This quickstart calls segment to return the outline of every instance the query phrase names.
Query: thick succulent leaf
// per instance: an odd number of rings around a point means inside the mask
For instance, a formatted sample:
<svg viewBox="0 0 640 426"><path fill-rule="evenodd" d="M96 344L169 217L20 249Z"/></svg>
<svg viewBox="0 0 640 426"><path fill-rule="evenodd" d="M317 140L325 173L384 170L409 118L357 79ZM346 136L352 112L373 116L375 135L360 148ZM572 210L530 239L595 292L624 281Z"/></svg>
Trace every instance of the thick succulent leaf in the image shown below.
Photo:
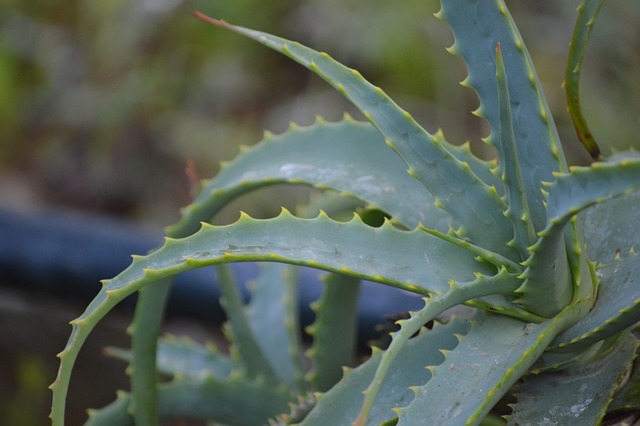
<svg viewBox="0 0 640 426"><path fill-rule="evenodd" d="M408 406L399 410L399 425L422 425L427 415L431 424L446 425L477 425L504 394L526 371L545 349L549 343L564 325L570 311L564 311L568 314L561 314L543 323L535 324L495 315L490 315L474 321L468 333L460 338L460 342L454 350L445 354L445 361L437 367L429 368L433 376L425 385L414 388L415 398Z"/></svg>
<svg viewBox="0 0 640 426"><path fill-rule="evenodd" d="M587 244L586 251L589 258L600 263L609 263L617 256L626 257L632 248L640 249L640 226L636 226L640 223L640 191L636 193L617 198L605 203L597 205L585 211L581 214L584 233L584 239Z"/></svg>
<svg viewBox="0 0 640 426"><path fill-rule="evenodd" d="M449 289L448 280L468 281L474 278L476 272L490 274L494 268L475 260L475 255L461 247L445 241L419 229L408 231L399 230L387 221L380 227L375 228L364 224L356 215L350 222L337 222L323 214L313 219L296 218L284 209L282 214L276 218L263 220L252 219L244 213L235 224L223 226L203 224L201 230L190 237L182 239L167 239L163 246L149 255L135 258L133 264L117 277L105 282L102 292L114 297L143 288L148 283L148 279L172 275L199 267L236 261L276 261L307 266L364 278L425 294L442 292Z"/></svg>
<svg viewBox="0 0 640 426"><path fill-rule="evenodd" d="M342 376L342 368L346 366L352 366L355 360L357 337L357 306L360 283L357 278L336 274L329 274L323 277L324 290L321 297L312 307L316 314L316 321L306 329L313 339L313 344L307 353L312 363L312 368L308 377L315 390L324 392L331 388Z"/></svg>
<svg viewBox="0 0 640 426"><path fill-rule="evenodd" d="M556 181L547 185L548 224L546 229L563 226L572 217L586 208L625 194L629 194L640 189L640 159L624 159L617 163L595 163L590 167L571 167L571 173L556 175Z"/></svg>
<svg viewBox="0 0 640 426"><path fill-rule="evenodd" d="M520 426L548 424L586 426L600 424L614 393L631 367L638 345L638 340L629 333L623 334L605 342L594 356L571 366L565 370L529 376L525 379L518 398L518 403L513 406L513 414L509 419L509 425Z"/></svg>
<svg viewBox="0 0 640 426"><path fill-rule="evenodd" d="M251 298L245 310L250 328L257 343L280 381L299 391L303 389L302 353L300 351L300 337L297 300L298 293L295 268L279 263L263 263L259 265L260 272L258 277L250 286Z"/></svg>
<svg viewBox="0 0 640 426"><path fill-rule="evenodd" d="M83 426L110 426L114 425L123 426L133 426L135 425L133 417L128 412L128 408L132 399L129 394L123 391L118 391L116 400L115 400L106 406L99 409L87 409L89 417Z"/></svg>
<svg viewBox="0 0 640 426"><path fill-rule="evenodd" d="M212 375L218 378L228 378L232 371L240 369L238 365L212 345L202 345L184 336L179 338L170 335L162 338L158 344L157 357L157 372L170 376L201 377ZM130 350L109 347L106 351L107 355L126 361L130 361L132 356Z"/></svg>
<svg viewBox="0 0 640 426"><path fill-rule="evenodd" d="M184 209L181 221L169 228L169 236L185 236L198 230L200 221L208 221L225 205L235 198L254 189L279 183L307 185L325 189L330 189L351 195L385 211L409 228L413 228L419 223L444 231L455 224L446 212L434 206L433 196L416 180L407 173L405 163L387 147L381 134L369 123L357 122L348 117L340 123L329 123L320 120L311 126L302 128L294 126L281 135L266 134L260 143L244 151L234 160L226 164L215 178L205 182L199 194L191 205Z"/></svg>
<svg viewBox="0 0 640 426"><path fill-rule="evenodd" d="M531 221L526 190L521 172L513 126L511 107L511 100L508 87L507 75L501 51L501 47L499 43L496 52L496 75L498 90L498 99L500 124L499 131L499 142L503 160L500 166L502 173L502 178L505 183L507 205L509 206L505 214L513 223L514 237L511 243L520 254L523 260L528 257L528 249L535 241L535 231Z"/></svg>
<svg viewBox="0 0 640 426"><path fill-rule="evenodd" d="M161 385L158 390L158 413L160 417L177 417L191 419L200 419L238 426L253 426L266 423L268 419L288 409L288 404L293 401L285 386L268 385L263 382L251 380L243 376L236 375L223 380L211 377L191 378L178 378L170 383ZM89 419L85 426L117 425L123 426L136 424L127 413L127 408L130 403L130 396L123 392L118 395L118 399L109 405L99 410L91 410Z"/></svg>
<svg viewBox="0 0 640 426"><path fill-rule="evenodd" d="M553 172L566 170L565 161L557 132L548 106L528 53L503 0L441 0L441 9L437 16L447 21L453 30L455 41L450 51L461 56L466 62L469 74L464 84L474 88L481 99L477 114L486 118L493 133L488 139L497 149L500 163L507 161L498 141L500 121L495 73L495 47L500 42L508 77L508 86L512 105L517 152L531 212L531 219L537 232L545 227L546 215L541 188L542 181L551 181Z"/></svg>
<svg viewBox="0 0 640 426"><path fill-rule="evenodd" d="M433 194L438 205L443 207L461 226L460 232L470 238L477 244L512 258L515 253L504 244L512 238L511 226L502 213L507 208L494 189L490 188L473 173L469 165L460 161L448 151L441 141L427 132L405 111L400 108L380 89L370 84L356 71L337 62L325 53L319 53L300 44L264 33L232 25L197 14L203 20L232 30L257 41L288 56L317 74L333 86L358 107L386 138L388 143L407 163L410 173L423 183ZM493 229L488 234L484 229ZM483 211L479 216L476 211Z"/></svg>
<svg viewBox="0 0 640 426"><path fill-rule="evenodd" d="M571 270L565 243L565 236L562 228L552 231L540 233L540 239L531 249L532 255L524 264L527 268L521 277L525 279L524 285L518 290L520 296L517 302L526 309L534 314L549 318L557 314L572 301L574 287L571 278Z"/></svg>
<svg viewBox="0 0 640 426"><path fill-rule="evenodd" d="M406 405L414 397L409 387L424 384L430 377L430 372L424 367L441 364L445 358L441 351L454 349L458 341L457 336L467 333L469 325L467 321L455 319L444 325L437 324L432 330L424 330L421 334L410 340L403 347L391 369L378 395L375 405L368 418L367 425L377 425L395 418L396 416L392 409ZM381 358L382 352L375 348L372 357L354 370L346 369L343 379L326 394L319 395L317 404L301 424L305 426L325 425L350 426L356 417L364 398L363 392L372 380Z"/></svg>
<svg viewBox="0 0 640 426"><path fill-rule="evenodd" d="M618 163L596 163L589 167L573 167L570 174L556 174L556 181L547 186L548 223L546 228L539 233L540 239L532 249L532 255L526 262L527 269L523 276L527 279L521 290L520 303L533 313L547 317L555 314L568 304L572 297L571 272L566 254L564 228L574 216L589 207L632 192L640 189L640 160L624 160Z"/></svg>
<svg viewBox="0 0 640 426"><path fill-rule="evenodd" d="M632 247L640 247L640 227L636 225L640 222L640 193L635 193L614 199L606 203L596 205L581 214L584 234L584 239L587 244L587 253L590 259L603 263L609 263L618 255L625 257ZM607 160L614 163L626 160L640 160L640 152L636 151L617 152Z"/></svg>
<svg viewBox="0 0 640 426"><path fill-rule="evenodd" d="M157 376L156 355L158 338L161 332L162 320L171 285L171 279L160 280L153 288L142 289L139 294L137 308L131 325L127 331L132 335L132 358L128 369L131 379L131 405L129 409L137 424L146 424L153 425L157 424L157 398L156 391Z"/></svg>
<svg viewBox="0 0 640 426"><path fill-rule="evenodd" d="M353 426L364 426L376 400L377 395L397 356L411 336L418 332L423 326L434 319L448 309L464 303L469 300L484 296L489 294L510 293L516 289L521 283L518 279L503 268L499 273L492 277L478 276L474 281L465 283L451 283L451 287L448 292L424 299L425 305L419 312L411 312L410 319L398 321L401 330L391 334L392 340L387 350L382 354L382 358L370 386L366 389L362 409Z"/></svg>
<svg viewBox="0 0 640 426"><path fill-rule="evenodd" d="M586 315L564 332L558 336L553 345L553 350L572 351L587 347L596 342L613 335L631 326L640 320L640 286L638 281L640 276L640 255L634 253L623 259L619 259L597 269L597 276L600 281L597 298L593 307Z"/></svg>
<svg viewBox="0 0 640 426"><path fill-rule="evenodd" d="M298 219L285 212L281 216L268 220L255 220L244 215L235 224L219 227L203 224L202 229L192 236L184 239L168 239L160 249L144 257L135 257L132 265L115 278L105 281L101 290L79 318L72 321L72 332L66 347L59 355L61 363L57 379L51 387L54 393L52 416L55 424L63 424L64 406L72 367L83 343L97 322L125 297L159 280L199 267L236 261L275 261L309 266L385 283L416 292L427 293L447 291L450 279L463 282L473 279L475 272L490 274L492 268L475 260L474 255L461 248L418 229L411 231L400 231L387 222L379 228L368 227L356 217L348 223L336 222L323 215L315 219Z"/></svg>
<svg viewBox="0 0 640 426"><path fill-rule="evenodd" d="M220 285L221 295L220 303L227 317L224 330L231 344L230 351L233 359L243 367L244 373L253 379L259 377L275 384L278 380L269 360L263 351L249 323L248 317L243 308L243 301L239 291L237 283L229 265L221 264L216 267L218 281Z"/></svg>
<svg viewBox="0 0 640 426"><path fill-rule="evenodd" d="M620 389L615 393L613 399L608 407L610 412L623 410L633 412L640 410L640 359L636 357L631 368L631 373Z"/></svg>
<svg viewBox="0 0 640 426"><path fill-rule="evenodd" d="M578 16L571 41L568 57L564 84L567 98L567 106L580 141L592 157L594 159L598 159L600 155L600 150L587 124L582 112L580 101L579 86L579 82L582 65L587 46L595 21L605 0L584 0L578 8Z"/></svg>

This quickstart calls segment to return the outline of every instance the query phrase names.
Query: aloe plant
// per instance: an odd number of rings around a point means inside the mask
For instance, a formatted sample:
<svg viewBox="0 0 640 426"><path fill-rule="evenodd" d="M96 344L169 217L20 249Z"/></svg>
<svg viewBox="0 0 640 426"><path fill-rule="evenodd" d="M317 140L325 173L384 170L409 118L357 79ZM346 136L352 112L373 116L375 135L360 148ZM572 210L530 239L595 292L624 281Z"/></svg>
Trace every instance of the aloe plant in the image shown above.
<svg viewBox="0 0 640 426"><path fill-rule="evenodd" d="M639 344L633 330L640 317L640 262L633 248L640 240L636 212L640 204L640 156L634 150L603 157L579 109L578 82L585 49L602 1L585 0L580 8L569 56L566 85L572 117L585 148L599 161L588 167L567 167L555 125L526 48L503 0L442 0L438 16L451 26L456 40L449 50L465 59L469 73L464 83L477 91L481 105L475 113L487 120L492 131L486 141L497 150L497 162L476 159L467 146L449 144L441 131L430 134L380 89L327 55L294 42L196 14L201 20L238 33L292 58L327 81L362 111L368 122L359 122L347 116L338 123L318 122L306 128L293 126L281 135L266 134L263 141L226 165L217 177L203 183L200 194L182 213L182 219L169 229L164 245L146 256L135 256L131 265L115 278L103 281L102 289L80 317L71 322L73 329L53 386L52 423L63 425L65 401L74 361L92 328L123 298L140 291L132 332L132 350L111 349L111 354L130 362L131 393L121 392L110 406L90 412L88 424L157 424L159 417L194 417L232 425L250 425L267 423L315 425L416 424L459 425L502 424L495 407L502 401L512 402L505 418L508 424L599 424L606 415L639 410L637 369L632 369ZM171 278L180 272L216 264L228 321L229 353L170 336L157 341ZM352 369L354 358L354 322L359 281L364 279L423 295L424 307L400 321L387 349L373 347L370 358ZM286 210L273 219L254 219L243 213L237 222L222 227L211 223L218 211L241 194L280 182L328 190L295 215ZM316 322L307 330L315 340L306 354L301 350L295 264L327 271L322 298L315 304ZM242 301L227 263L265 261L247 304ZM354 212L349 220L334 219L348 211ZM462 305L468 307L450 315L448 309ZM304 355L311 360L310 370L304 369ZM170 378L159 383L158 374Z"/></svg>

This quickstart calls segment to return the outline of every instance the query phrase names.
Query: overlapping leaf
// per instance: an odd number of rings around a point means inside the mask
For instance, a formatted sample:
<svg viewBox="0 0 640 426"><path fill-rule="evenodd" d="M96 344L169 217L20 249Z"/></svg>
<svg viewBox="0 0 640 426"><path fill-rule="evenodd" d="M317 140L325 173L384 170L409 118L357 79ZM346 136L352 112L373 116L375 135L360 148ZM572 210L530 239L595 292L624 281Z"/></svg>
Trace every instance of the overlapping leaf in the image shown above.
<svg viewBox="0 0 640 426"><path fill-rule="evenodd" d="M257 41L288 56L317 74L338 90L361 110L386 138L388 143L406 162L410 173L423 183L434 196L438 205L444 208L461 226L458 232L469 237L477 244L514 259L514 252L506 244L513 236L508 220L503 214L507 207L494 190L479 179L471 170L470 166L459 160L448 151L441 141L427 132L405 111L398 106L380 89L370 84L356 71L337 62L325 53L320 53L298 43L257 31L232 25L197 14L200 18L215 25L223 26ZM491 235L484 232L484 228L493 229ZM474 214L479 210L483 215Z"/></svg>

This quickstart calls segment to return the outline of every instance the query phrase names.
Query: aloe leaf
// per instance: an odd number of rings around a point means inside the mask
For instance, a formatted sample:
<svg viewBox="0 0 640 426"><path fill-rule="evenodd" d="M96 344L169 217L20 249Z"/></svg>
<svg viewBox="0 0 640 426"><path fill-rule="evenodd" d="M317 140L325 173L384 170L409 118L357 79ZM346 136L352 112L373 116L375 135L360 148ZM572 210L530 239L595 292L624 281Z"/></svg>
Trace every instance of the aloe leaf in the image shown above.
<svg viewBox="0 0 640 426"><path fill-rule="evenodd" d="M634 412L640 409L640 368L639 364L640 360L636 357L633 363L630 374L628 379L614 395L613 399L608 407L610 412L625 410L625 411Z"/></svg>
<svg viewBox="0 0 640 426"><path fill-rule="evenodd" d="M365 392L365 397L360 413L353 426L364 426L376 400L376 398L395 359L411 336L417 332L428 322L434 319L443 312L448 309L461 304L469 300L490 294L502 293L507 294L515 290L520 285L520 281L503 269L493 277L477 276L474 281L465 283L451 283L449 291L443 294L438 294L425 299L425 306L419 311L411 314L409 320L399 320L400 330L392 334L392 340L388 349L382 354L382 358L371 383Z"/></svg>
<svg viewBox="0 0 640 426"><path fill-rule="evenodd" d="M438 229L446 230L453 225L452 219L442 210L433 206L433 197L417 181L407 174L405 164L387 148L382 137L370 124L359 123L347 117L340 123L327 123L320 120L313 126L301 129L293 126L282 136L266 135L262 143L247 151L223 168L218 177L206 183L193 204L184 209L182 219L168 230L169 237L183 237L197 230L200 221L209 221L222 207L235 198L257 188L284 182L329 188L359 197L388 211L399 221L410 228L421 222ZM133 400L146 401L142 404L133 404L143 423L154 417L155 368L152 355L163 315L162 311L171 285L167 282L141 291L132 328L134 358L131 365ZM413 197L399 196L409 190ZM327 173L329 167L334 173ZM138 328L137 323L145 324Z"/></svg>
<svg viewBox="0 0 640 426"><path fill-rule="evenodd" d="M233 199L256 188L284 182L312 185L323 188L329 188L359 197L388 211L400 222L411 228L421 222L437 229L445 230L453 225L452 219L441 209L434 207L432 195L406 172L405 164L388 149L378 131L368 124L358 123L347 117L343 122L334 124L319 120L314 126L302 129L293 126L282 136L266 135L262 143L244 153L226 166L216 178L206 183L193 204L184 209L182 219L168 230L169 237L183 237L197 230L200 221L208 221L225 205ZM134 358L131 365L133 400L146 401L142 404L133 404L143 423L154 417L155 368L152 353L159 331L164 305L170 289L170 282L141 291L132 328ZM410 190L412 197L399 196ZM327 173L327 168L331 168L332 173Z"/></svg>
<svg viewBox="0 0 640 426"><path fill-rule="evenodd" d="M547 185L548 229L561 226L582 210L593 205L602 203L616 197L634 192L640 189L640 159L624 159L617 163L595 163L589 167L571 167L571 174L560 174L556 176L556 181Z"/></svg>
<svg viewBox="0 0 640 426"><path fill-rule="evenodd" d="M520 278L525 279L523 286L516 291L521 295L516 302L534 314L547 318L554 316L571 302L574 288L571 278L571 269L567 254L565 242L565 236L561 229L554 232L541 232L539 241L531 248L532 256L523 263L527 268Z"/></svg>
<svg viewBox="0 0 640 426"><path fill-rule="evenodd" d="M499 175L495 172L496 164L496 160L486 161L474 155L471 150L469 141L459 145L451 144L445 139L443 131L440 129L432 136L437 140L450 152L463 163L467 163L476 176L489 186L493 186L501 197L504 195L504 185Z"/></svg>
<svg viewBox="0 0 640 426"><path fill-rule="evenodd" d="M476 272L489 274L492 268L476 261L473 255L467 251L418 229L411 231L400 231L387 222L379 228L369 227L356 218L346 223L335 222L324 215L314 219L298 219L285 211L281 216L268 220L255 220L243 215L235 224L224 226L202 225L202 229L190 237L183 239L168 239L161 248L144 257L136 256L131 266L113 279L105 281L101 290L79 318L72 321L72 332L66 347L59 355L61 363L57 379L51 387L54 393L52 416L55 425L63 423L65 401L72 367L83 343L97 322L125 297L161 279L199 267L238 261L275 261L309 266L385 283L416 292L431 293L446 291L448 280L469 281Z"/></svg>
<svg viewBox="0 0 640 426"><path fill-rule="evenodd" d="M445 361L437 367L429 367L432 377L425 385L413 388L416 398L406 407L398 410L399 416L398 425L423 425L425 413L429 413L429 421L434 424L443 425L477 425L504 394L529 368L563 326L570 315L570 310L540 324L527 323L502 316L490 315L474 321L468 333L463 336L455 349L445 354Z"/></svg>
<svg viewBox="0 0 640 426"><path fill-rule="evenodd" d="M609 263L617 256L626 257L633 248L640 248L640 226L636 226L640 221L640 193L636 193L617 198L605 203L596 205L582 213L583 220L584 238L588 243L586 250L588 257L604 264Z"/></svg>
<svg viewBox="0 0 640 426"><path fill-rule="evenodd" d="M397 407L406 405L414 396L408 386L424 384L431 376L425 366L441 364L445 358L440 350L452 350L457 344L459 335L466 333L469 325L466 320L453 319L448 324L436 324L433 329L423 331L417 336L409 340L402 348L390 370L388 376L377 397L377 402L369 416L367 424L376 425L394 419L397 415L391 410ZM326 393L319 396L315 407L300 424L301 426L350 425L357 415L364 397L363 392L371 381L382 357L382 351L374 347L372 355L368 360L355 369L346 369L343 379Z"/></svg>
<svg viewBox="0 0 640 426"><path fill-rule="evenodd" d="M199 267L236 261L275 261L302 265L359 277L396 286L407 290L425 294L442 292L448 290L448 280L465 281L473 279L475 272L491 274L492 267L476 261L473 253L418 229L410 231L399 230L387 221L380 227L374 228L365 224L356 216L349 222L337 222L323 214L313 219L296 218L284 209L281 215L273 219L257 220L243 214L236 223L224 226L215 226L203 223L200 231L190 237L182 239L167 239L163 246L147 256L137 257L132 265L115 278L106 282L102 293L118 295L135 291L147 285L146 275L159 276L168 276Z"/></svg>
<svg viewBox="0 0 640 426"><path fill-rule="evenodd" d="M573 351L587 347L596 342L611 336L631 326L640 320L640 289L634 278L640 276L640 254L631 254L628 258L615 260L609 264L598 267L597 272L600 283L598 290L598 296L592 309L586 315L557 337L552 346L551 350Z"/></svg>
<svg viewBox="0 0 640 426"><path fill-rule="evenodd" d="M640 246L640 229L637 225L640 221L640 192L610 200L606 203L596 205L580 214L583 226L584 238L587 243L586 251L589 258L604 264L609 263L617 256L626 256L632 248ZM618 162L626 160L640 159L640 153L636 151L617 152L607 160L611 162Z"/></svg>
<svg viewBox="0 0 640 426"><path fill-rule="evenodd" d="M312 368L308 375L309 380L312 384L314 389L323 392L331 388L342 377L342 367L352 366L355 360L357 337L357 304L360 285L360 279L337 274L330 274L323 277L324 290L320 299L312 307L316 314L316 321L306 329L313 338L313 344L307 353L312 363Z"/></svg>
<svg viewBox="0 0 640 426"><path fill-rule="evenodd" d="M578 8L578 16L572 37L569 50L564 84L567 98L567 106L579 139L594 160L598 159L600 155L600 149L587 124L583 114L580 102L579 85L580 75L587 45L594 25L604 0L584 0Z"/></svg>
<svg viewBox="0 0 640 426"><path fill-rule="evenodd" d="M122 426L135 426L134 420L128 412L128 408L131 401L130 395L123 391L118 391L116 400L115 400L106 406L99 409L88 409L88 418L84 425L85 426L111 426L115 425Z"/></svg>
<svg viewBox="0 0 640 426"><path fill-rule="evenodd" d="M212 375L218 378L226 378L235 370L239 369L238 365L212 345L202 345L184 336L179 338L169 335L164 337L159 341L157 352L157 372L169 376L202 377L208 375ZM130 350L109 347L106 352L108 356L127 361L131 360L132 354Z"/></svg>
<svg viewBox="0 0 640 426"><path fill-rule="evenodd" d="M552 172L566 170L566 164L555 125L528 52L503 0L441 0L441 9L437 16L445 20L452 29L455 39L450 51L462 57L467 65L469 75L462 84L474 87L480 99L480 106L475 113L487 119L492 132L487 140L497 149L500 162L504 163L504 154L498 141L500 121L495 73L495 46L500 43L509 79L508 86L512 104L517 152L531 212L531 219L537 232L544 228L546 216L540 182L552 180Z"/></svg>
<svg viewBox="0 0 640 426"><path fill-rule="evenodd" d="M504 244L512 238L510 224L502 213L507 208L494 189L490 188L473 173L469 165L460 161L447 150L440 141L427 132L405 111L400 108L380 89L370 84L356 71L337 62L325 53L319 53L300 44L261 32L236 26L195 13L199 18L211 24L224 27L248 37L289 57L317 74L339 91L363 112L385 137L388 143L406 162L410 173L423 183L435 197L437 205L443 207L461 226L460 233L469 237L477 244L513 259L514 252ZM484 232L486 228L493 229L491 234ZM479 221L483 226L473 226ZM480 217L476 211L484 212Z"/></svg>
<svg viewBox="0 0 640 426"><path fill-rule="evenodd" d="M216 269L221 292L221 298L220 303L228 319L225 325L225 331L232 345L230 351L233 355L237 354L239 363L246 371L247 376L253 379L260 377L271 383L277 383L277 378L267 357L263 351L249 323L248 315L246 314L236 281L229 266L225 264L219 264Z"/></svg>
<svg viewBox="0 0 640 426"><path fill-rule="evenodd" d="M502 178L505 183L507 204L509 206L505 214L513 223L514 237L512 243L524 260L528 255L528 249L535 241L535 231L531 221L526 191L520 168L516 142L512 123L511 102L508 86L507 75L501 51L501 47L499 43L496 49L496 75L498 90L498 100L500 124L499 133L500 151L502 155L500 166L502 173Z"/></svg>
<svg viewBox="0 0 640 426"><path fill-rule="evenodd" d="M304 389L303 380L302 355L299 349L300 344L299 339L300 333L298 315L297 297L298 293L295 269L290 266L278 263L261 263L259 277L250 285L251 296L250 301L246 307L247 319L253 335L261 350L277 375L278 379L300 392Z"/></svg>
<svg viewBox="0 0 640 426"><path fill-rule="evenodd" d="M132 337L132 359L128 368L131 379L131 405L129 409L137 424L145 424L151 426L158 424L157 415L157 401L156 392L157 372L156 363L157 339L160 334L164 312L171 285L171 280L161 280L154 288L142 289L139 294L138 306L131 325L128 330Z"/></svg>
<svg viewBox="0 0 640 426"><path fill-rule="evenodd" d="M555 182L547 185L548 226L539 233L540 239L531 249L532 255L524 264L528 267L522 277L527 279L521 290L522 296L518 301L531 312L547 317L554 315L570 302L573 292L569 260L566 255L564 228L574 216L589 207L632 192L640 189L640 161L624 160L618 163L596 163L589 167L573 167L570 174L557 174Z"/></svg>
<svg viewBox="0 0 640 426"><path fill-rule="evenodd" d="M301 128L294 125L281 135L266 134L260 143L244 151L234 160L226 164L215 178L205 182L199 194L191 205L182 210L183 216L179 222L168 229L169 236L180 237L188 235L198 230L200 221L209 221L222 207L240 195L255 189L280 183L307 185L349 194L385 211L409 228L415 227L419 222L426 226L445 231L455 223L443 209L435 208L433 196L417 181L406 173L406 164L386 146L384 139L376 129L368 123L357 122L348 117L339 123L330 123L320 120L312 126Z"/></svg>
<svg viewBox="0 0 640 426"><path fill-rule="evenodd" d="M512 415L509 419L509 425L536 425L540 424L577 425L593 425L600 424L606 412L614 391L619 387L630 368L638 347L638 340L627 332L604 343L596 354L589 359L570 366L565 370L529 376L525 379Z"/></svg>
<svg viewBox="0 0 640 426"><path fill-rule="evenodd" d="M253 426L266 423L268 419L288 409L288 405L293 399L284 385L277 386L269 385L262 381L255 381L240 375L234 375L225 379L218 379L211 376L185 379L180 377L167 384L161 385L158 390L158 414L162 417L175 417L207 420L221 423L242 426ZM133 419L127 416L126 409L129 404L130 396L122 392L116 401L100 410L92 410L87 426L118 425L134 425Z"/></svg>

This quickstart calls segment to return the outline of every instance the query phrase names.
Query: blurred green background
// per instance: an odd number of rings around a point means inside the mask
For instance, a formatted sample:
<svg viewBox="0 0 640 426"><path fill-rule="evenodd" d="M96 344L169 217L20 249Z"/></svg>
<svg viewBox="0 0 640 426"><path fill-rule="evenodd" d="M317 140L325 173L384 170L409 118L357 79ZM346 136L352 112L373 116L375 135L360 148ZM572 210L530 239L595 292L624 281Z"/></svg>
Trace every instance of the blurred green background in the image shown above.
<svg viewBox="0 0 640 426"><path fill-rule="evenodd" d="M478 155L491 156L491 150L477 142L488 132L484 122L468 113L478 105L475 94L457 84L466 76L463 62L443 50L453 42L449 28L431 15L439 9L437 0L269 0L184 0L34 1L0 0L0 207L32 209L44 206L75 209L124 218L156 230L177 220L179 208L189 202L192 190L185 170L190 163L201 178L214 176L221 161L233 159L241 145L252 145L261 139L263 128L279 134L292 122L307 126L319 115L329 120L339 120L345 111L359 117L357 112L323 82L286 58L239 36L206 25L191 16L193 10L304 42L355 68L390 95L431 132L441 126L450 142L461 143L470 138ZM620 1L605 3L584 65L582 92L585 114L605 154L615 148L640 147L640 1ZM1 363L0 416L14 425L45 425L50 393L44 388L51 382L56 365L54 354L61 349L68 331L65 322L76 316L77 307L70 312L50 301L19 298L19 303L7 302L2 317L2 355L8 362ZM561 82L578 1L518 1L507 2L528 46L546 92L571 164L585 164L589 159L577 141L567 114ZM276 213L281 205L293 206L306 192L280 188L238 201L236 206L261 217ZM55 317L61 327L59 332L41 325ZM116 330L128 320L116 318L109 326ZM79 403L73 419L82 419L84 405ZM103 387L91 377L87 385ZM97 348L95 362L104 363ZM26 328L14 327L17 318Z"/></svg>

